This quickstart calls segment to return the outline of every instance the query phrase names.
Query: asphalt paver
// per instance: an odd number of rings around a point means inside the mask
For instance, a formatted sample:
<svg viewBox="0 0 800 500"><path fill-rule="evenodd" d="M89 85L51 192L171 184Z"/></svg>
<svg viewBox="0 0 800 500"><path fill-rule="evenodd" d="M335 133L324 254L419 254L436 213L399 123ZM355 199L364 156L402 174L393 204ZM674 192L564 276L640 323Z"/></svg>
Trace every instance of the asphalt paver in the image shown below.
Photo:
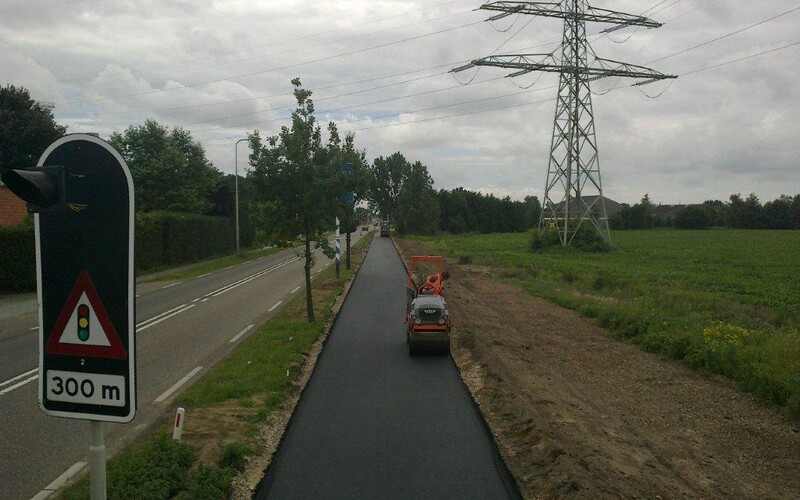
<svg viewBox="0 0 800 500"><path fill-rule="evenodd" d="M404 316L406 275L402 262L389 238L375 238L358 274L275 456L257 493L258 499L437 499L476 498L489 499L520 498L515 483L498 453L491 436L449 356L409 356L405 336Z"/></svg>

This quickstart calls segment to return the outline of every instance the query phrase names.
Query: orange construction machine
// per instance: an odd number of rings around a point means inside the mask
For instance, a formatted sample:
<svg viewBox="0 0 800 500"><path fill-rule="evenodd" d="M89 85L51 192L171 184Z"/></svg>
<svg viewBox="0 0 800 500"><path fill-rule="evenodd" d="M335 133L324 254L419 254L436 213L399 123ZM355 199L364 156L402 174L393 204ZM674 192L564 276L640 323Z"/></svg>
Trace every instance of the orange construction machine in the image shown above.
<svg viewBox="0 0 800 500"><path fill-rule="evenodd" d="M408 264L407 299L406 317L407 333L407 339L410 355L425 353L449 354L451 322L446 302L443 296L445 287L445 280L449 278L449 274L445 269L444 259L440 256L410 256ZM427 276L424 282L417 284L414 278L414 271L417 264L422 262L433 263L437 268L437 272Z"/></svg>

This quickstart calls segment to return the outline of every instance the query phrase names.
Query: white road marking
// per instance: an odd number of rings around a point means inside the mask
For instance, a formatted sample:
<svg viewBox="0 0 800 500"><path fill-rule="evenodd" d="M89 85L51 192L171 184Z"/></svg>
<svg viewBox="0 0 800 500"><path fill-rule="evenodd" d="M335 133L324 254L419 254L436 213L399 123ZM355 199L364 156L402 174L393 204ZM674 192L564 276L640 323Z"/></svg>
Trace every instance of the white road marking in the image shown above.
<svg viewBox="0 0 800 500"><path fill-rule="evenodd" d="M0 389L4 386L8 386L0 391L0 396L8 393L33 381L38 379L38 367L33 369L0 383Z"/></svg>
<svg viewBox="0 0 800 500"><path fill-rule="evenodd" d="M180 284L182 282L177 282L169 285L163 286L162 289L166 289Z"/></svg>
<svg viewBox="0 0 800 500"><path fill-rule="evenodd" d="M212 274L211 272L204 274L197 277L197 278L201 278L206 277Z"/></svg>
<svg viewBox="0 0 800 500"><path fill-rule="evenodd" d="M250 324L230 340L229 343L234 343L240 339L247 332L254 327L254 324Z"/></svg>
<svg viewBox="0 0 800 500"><path fill-rule="evenodd" d="M281 301L280 299L278 302L274 304L271 308L268 309L268 312L272 312L273 311L283 303L282 299Z"/></svg>
<svg viewBox="0 0 800 500"><path fill-rule="evenodd" d="M150 319L137 325L137 332L140 332L163 321L164 321L196 306L194 304L184 304L177 307L160 315Z"/></svg>
<svg viewBox="0 0 800 500"><path fill-rule="evenodd" d="M293 294L300 290L300 289L302 285L300 285L298 286L289 293Z"/></svg>
<svg viewBox="0 0 800 500"><path fill-rule="evenodd" d="M224 286L205 295L205 297L216 297L235 288L258 278L287 265L295 261L299 260L299 257L295 257L282 262L265 270L260 271L242 279Z"/></svg>
<svg viewBox="0 0 800 500"><path fill-rule="evenodd" d="M201 300L200 299L199 297L194 299L193 298L192 303L195 303Z"/></svg>
<svg viewBox="0 0 800 500"><path fill-rule="evenodd" d="M160 403L164 401L168 398L185 384L195 375L202 370L203 366L198 366L181 379L175 384L156 399L154 403Z"/></svg>
<svg viewBox="0 0 800 500"><path fill-rule="evenodd" d="M77 462L73 465L57 478L31 499L32 500L42 500L48 498L51 494L57 490L73 476L82 470L87 464L87 462Z"/></svg>
<svg viewBox="0 0 800 500"><path fill-rule="evenodd" d="M30 331L34 331L39 329L39 327L37 326L35 327L33 327L28 330Z"/></svg>

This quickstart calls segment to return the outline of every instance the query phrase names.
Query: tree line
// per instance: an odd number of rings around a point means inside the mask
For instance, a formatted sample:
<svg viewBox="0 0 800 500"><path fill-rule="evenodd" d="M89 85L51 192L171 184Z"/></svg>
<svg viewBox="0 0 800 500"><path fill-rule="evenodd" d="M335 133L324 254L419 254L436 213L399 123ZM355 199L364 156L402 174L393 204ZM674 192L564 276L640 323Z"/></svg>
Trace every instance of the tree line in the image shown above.
<svg viewBox="0 0 800 500"><path fill-rule="evenodd" d="M782 195L776 199L762 204L756 194L752 193L745 198L740 194L732 194L727 202L719 200L708 200L700 204L693 204L681 206L673 206L653 205L647 193L638 204L631 205L623 204L622 208L610 219L610 226L614 229L643 229L663 227L672 227L680 229L706 229L712 227L725 227L737 229L800 229L800 194L794 196Z"/></svg>

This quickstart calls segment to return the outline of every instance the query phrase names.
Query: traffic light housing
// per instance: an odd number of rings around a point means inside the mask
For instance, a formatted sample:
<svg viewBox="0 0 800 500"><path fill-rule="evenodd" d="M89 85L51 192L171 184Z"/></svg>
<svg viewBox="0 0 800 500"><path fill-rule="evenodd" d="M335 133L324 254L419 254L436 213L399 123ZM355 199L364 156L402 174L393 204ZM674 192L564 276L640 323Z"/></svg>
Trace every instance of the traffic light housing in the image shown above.
<svg viewBox="0 0 800 500"><path fill-rule="evenodd" d="M90 323L90 314L88 305L84 304L80 304L77 309L77 314L78 318L77 325L78 330L77 335L80 340L84 342L88 340L90 335L89 327Z"/></svg>
<svg viewBox="0 0 800 500"><path fill-rule="evenodd" d="M63 166L43 166L21 170L11 169L3 172L0 176L3 182L14 194L28 203L28 211L33 212L39 212L45 209L53 208L66 205L65 175Z"/></svg>

